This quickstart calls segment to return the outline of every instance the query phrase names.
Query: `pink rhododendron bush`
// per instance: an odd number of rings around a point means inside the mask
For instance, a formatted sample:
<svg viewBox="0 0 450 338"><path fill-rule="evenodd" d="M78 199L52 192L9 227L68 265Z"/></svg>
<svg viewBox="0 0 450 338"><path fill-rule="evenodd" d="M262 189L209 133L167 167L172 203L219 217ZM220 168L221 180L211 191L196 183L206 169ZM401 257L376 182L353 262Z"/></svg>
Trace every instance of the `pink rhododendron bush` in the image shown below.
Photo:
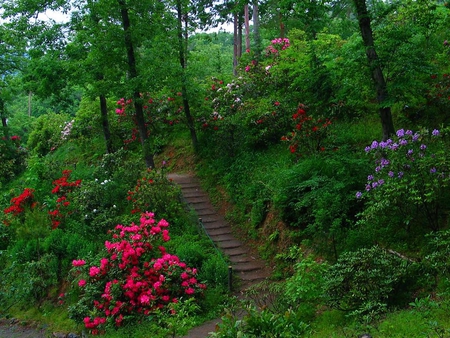
<svg viewBox="0 0 450 338"><path fill-rule="evenodd" d="M170 223L163 219L156 221L153 213L147 212L141 215L139 224L132 224L128 226L118 225L110 232L111 240L105 242L105 253L103 257L97 259L97 263L90 265L84 259L74 260L72 272L75 277L73 282L80 293L80 298L77 304L70 308L70 314L73 319L83 322L86 328L93 334L103 333L108 326L121 326L125 323L141 320L143 316L147 316L167 309L168 314L174 314L174 303L191 298L201 296L206 286L196 279L197 270L180 261L178 257L167 252L162 244L170 240L168 228Z"/></svg>

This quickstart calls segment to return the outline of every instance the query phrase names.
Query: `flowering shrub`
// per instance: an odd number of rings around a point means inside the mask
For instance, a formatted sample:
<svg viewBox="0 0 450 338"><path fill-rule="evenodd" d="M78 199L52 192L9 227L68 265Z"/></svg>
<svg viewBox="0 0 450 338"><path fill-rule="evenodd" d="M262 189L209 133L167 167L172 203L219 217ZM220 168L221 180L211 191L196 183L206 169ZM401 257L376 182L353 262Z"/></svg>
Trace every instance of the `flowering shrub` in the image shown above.
<svg viewBox="0 0 450 338"><path fill-rule="evenodd" d="M141 215L139 225L133 223L129 226L117 225L114 230L110 231L111 241L105 241L106 254L97 265L88 266L85 260L73 260L73 272L76 278L74 282L82 291L82 296L78 304L70 309L73 318L84 322L85 327L95 334L102 332L108 326L121 326L126 321L136 320L143 316L147 316L168 307L172 303L177 303L182 298L198 297L207 286L198 282L196 275L198 270L186 266L177 256L169 254L161 244L170 240L168 228L168 222L162 219L157 223L153 213L146 212Z"/></svg>
<svg viewBox="0 0 450 338"><path fill-rule="evenodd" d="M259 76L258 69L262 66L255 64L255 69L244 78L241 77L226 84L221 80L213 78L213 83L210 88L210 96L208 100L211 104L212 113L200 119L202 129L221 150L230 149L230 154L237 145L246 144L252 147L263 146L273 143L278 142L282 134L288 126L288 116L289 106L277 99L273 99L269 95L259 92L259 88L264 88L265 71Z"/></svg>
<svg viewBox="0 0 450 338"><path fill-rule="evenodd" d="M146 175L138 180L133 190L128 191L127 201L128 199L132 204L131 214L139 214L150 209L152 210L163 218L177 220L184 211L180 203L180 189L170 181L165 174L164 168L160 171L149 169Z"/></svg>
<svg viewBox="0 0 450 338"><path fill-rule="evenodd" d="M270 44L267 48L267 54L270 55L278 55L280 52L280 50L284 50L288 48L290 46L290 42L288 38L279 38L271 40L271 46Z"/></svg>
<svg viewBox="0 0 450 338"><path fill-rule="evenodd" d="M81 186L81 180L78 180L71 182L69 180L71 172L70 170L63 170L62 177L52 182L54 186L52 190L52 194L56 194L58 196L56 200L56 208L48 212L51 218L52 224L52 228L54 229L58 227L66 215L60 211L62 210L70 205L70 202L67 197L68 193L72 192L73 188Z"/></svg>
<svg viewBox="0 0 450 338"><path fill-rule="evenodd" d="M328 126L331 124L331 120L327 118L314 118L306 113L304 105L299 105L297 112L292 115L292 120L295 125L294 129L290 135L281 137L283 141L289 142L289 148L291 153L299 156L312 154L326 150L326 146L325 142L328 136L327 131Z"/></svg>
<svg viewBox="0 0 450 338"><path fill-rule="evenodd" d="M366 199L366 208L361 216L362 222L379 225L383 227L395 227L394 224L403 225L403 229L408 232L415 227L422 227L425 223L431 230L437 230L442 227L445 220L444 215L448 209L446 201L449 195L450 177L450 170L444 135L448 134L448 130L440 131L436 129L431 132L425 130L418 132L400 129L394 138L379 142L373 141L371 145L365 148L366 153L373 156L375 161L375 167L374 172L368 175L364 193L360 191L356 193L357 199Z"/></svg>
<svg viewBox="0 0 450 338"><path fill-rule="evenodd" d="M61 139L63 140L67 140L71 133L75 120L71 120L70 122L65 122L63 127L62 128L61 135Z"/></svg>
<svg viewBox="0 0 450 338"><path fill-rule="evenodd" d="M62 143L67 141L64 137L64 130L66 127L67 121L71 118L66 114L62 114L49 113L40 116L34 120L32 130L28 138L27 146L32 154L36 154L40 156L44 156L49 153L56 150Z"/></svg>
<svg viewBox="0 0 450 338"><path fill-rule="evenodd" d="M164 96L160 98L153 98L148 93L141 95L145 103L143 107L145 119L149 134L165 126L171 126L178 123L182 117L183 107L181 100L181 93L179 92L171 96ZM116 113L119 117L119 123L131 123L131 134L129 138L124 140L125 145L139 141L139 133L137 127L137 123L135 119L133 99L128 99L122 98L117 101L118 108L116 109Z"/></svg>
<svg viewBox="0 0 450 338"><path fill-rule="evenodd" d="M4 209L4 213L7 214L11 213L15 216L20 214L24 212L26 207L34 207L35 203L34 202L34 194L33 196L34 189L29 188L25 188L22 193L18 196L11 199L11 205L7 208Z"/></svg>

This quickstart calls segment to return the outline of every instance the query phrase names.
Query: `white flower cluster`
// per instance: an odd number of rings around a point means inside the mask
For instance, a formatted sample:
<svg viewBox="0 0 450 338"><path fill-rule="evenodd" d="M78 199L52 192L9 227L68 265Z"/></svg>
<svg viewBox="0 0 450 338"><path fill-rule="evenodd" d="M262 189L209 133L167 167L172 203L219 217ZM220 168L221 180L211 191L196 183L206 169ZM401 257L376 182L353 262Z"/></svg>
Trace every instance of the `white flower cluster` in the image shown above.
<svg viewBox="0 0 450 338"><path fill-rule="evenodd" d="M70 134L71 131L73 127L75 120L71 120L70 122L66 122L61 132L61 139L66 140Z"/></svg>

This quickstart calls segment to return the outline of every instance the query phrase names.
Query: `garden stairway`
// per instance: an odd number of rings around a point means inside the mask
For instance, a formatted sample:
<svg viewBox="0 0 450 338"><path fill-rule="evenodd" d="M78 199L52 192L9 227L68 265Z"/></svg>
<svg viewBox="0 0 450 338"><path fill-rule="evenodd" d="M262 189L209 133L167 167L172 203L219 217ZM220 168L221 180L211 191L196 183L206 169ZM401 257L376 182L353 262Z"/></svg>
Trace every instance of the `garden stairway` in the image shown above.
<svg viewBox="0 0 450 338"><path fill-rule="evenodd" d="M218 213L211 203L207 194L201 189L200 182L197 177L189 174L180 174L172 173L167 177L180 186L183 197L188 206L195 211L206 233L215 245L225 256L229 258L231 268L233 272L233 279L232 290L235 295L242 295L244 290L249 287L268 278L271 272L262 260L252 255L252 250L241 240L235 237L233 233L230 225L220 213ZM204 338L208 336L208 333L214 331L216 325L221 319L219 319L208 322L201 326L190 331L186 338Z"/></svg>

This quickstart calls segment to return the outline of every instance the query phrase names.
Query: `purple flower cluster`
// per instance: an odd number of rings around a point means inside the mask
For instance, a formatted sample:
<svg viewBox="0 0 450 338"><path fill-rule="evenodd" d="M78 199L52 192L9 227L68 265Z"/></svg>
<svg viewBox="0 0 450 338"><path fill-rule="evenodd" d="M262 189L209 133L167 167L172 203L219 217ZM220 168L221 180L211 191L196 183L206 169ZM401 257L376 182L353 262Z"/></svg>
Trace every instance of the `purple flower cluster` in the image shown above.
<svg viewBox="0 0 450 338"><path fill-rule="evenodd" d="M365 187L365 191L370 191L385 184L385 179L381 178L377 179L374 176L382 174L385 168L389 168L386 178L393 179L402 179L404 176L404 171L407 171L411 169L411 164L404 164L396 170L390 167L392 161L385 157L387 153L392 152L398 153L401 149L405 149L405 159L411 162L416 161L415 156L421 158L425 156L425 152L427 149L427 145L422 143L420 145L416 145L423 137L417 132L401 129L396 132L397 140L388 139L388 140L379 142L375 140L369 146L365 147L365 153L371 153L382 154L382 158L376 160L375 175L369 175ZM440 131L436 129L431 132L432 137L436 137L440 136ZM363 194L360 190L356 194L356 198L358 199L362 198ZM430 173L433 174L438 170L434 167L430 169ZM414 148L419 148L419 151L415 152Z"/></svg>

